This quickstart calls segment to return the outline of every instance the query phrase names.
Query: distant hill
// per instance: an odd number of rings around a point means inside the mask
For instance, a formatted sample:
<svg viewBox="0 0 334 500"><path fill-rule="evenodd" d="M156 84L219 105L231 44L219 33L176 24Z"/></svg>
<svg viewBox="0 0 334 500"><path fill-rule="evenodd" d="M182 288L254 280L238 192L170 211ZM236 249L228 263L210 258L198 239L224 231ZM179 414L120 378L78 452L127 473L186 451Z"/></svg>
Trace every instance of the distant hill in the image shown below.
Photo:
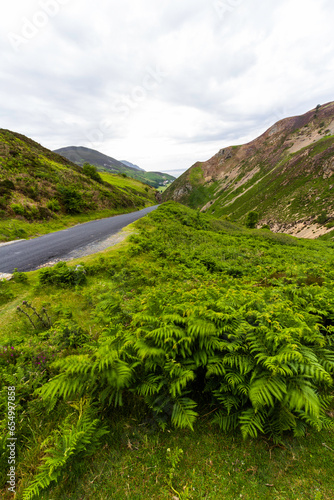
<svg viewBox="0 0 334 500"><path fill-rule="evenodd" d="M125 160L121 160L121 164L122 163L127 166L138 170L145 171L145 170L136 165L132 164L132 163Z"/></svg>
<svg viewBox="0 0 334 500"><path fill-rule="evenodd" d="M273 230L305 237L316 237L330 230L334 223L334 101L313 109L303 115L280 120L259 137L245 145L226 147L222 149L208 161L196 163L176 180L163 194L163 200L171 199L213 214L217 217L227 217L231 220L245 222L247 215L251 210L259 213L259 226L267 225Z"/></svg>
<svg viewBox="0 0 334 500"><path fill-rule="evenodd" d="M168 174L157 172L146 172L137 166L125 161L119 161L98 151L83 147L70 146L58 149L53 152L59 154L73 162L81 166L86 162L96 166L98 170L113 173L120 173L141 181L156 188L165 184L171 184L176 178Z"/></svg>
<svg viewBox="0 0 334 500"><path fill-rule="evenodd" d="M97 168L108 169L112 169L116 171L121 172L124 166L123 163L115 159L97 151L89 148L83 147L78 147L70 146L54 150L54 152L65 157L74 163L81 166L86 162L96 166Z"/></svg>
<svg viewBox="0 0 334 500"><path fill-rule="evenodd" d="M0 129L0 220L19 219L29 221L45 221L60 218L65 214L72 214L89 213L104 210L120 210L129 211L156 203L155 198L156 191L149 187L132 179L128 179L122 184L119 176L111 176L106 183L98 176L98 182L88 175L84 175L82 168L64 157L50 151L31 139L17 133L8 130ZM112 177L116 177L114 184Z"/></svg>

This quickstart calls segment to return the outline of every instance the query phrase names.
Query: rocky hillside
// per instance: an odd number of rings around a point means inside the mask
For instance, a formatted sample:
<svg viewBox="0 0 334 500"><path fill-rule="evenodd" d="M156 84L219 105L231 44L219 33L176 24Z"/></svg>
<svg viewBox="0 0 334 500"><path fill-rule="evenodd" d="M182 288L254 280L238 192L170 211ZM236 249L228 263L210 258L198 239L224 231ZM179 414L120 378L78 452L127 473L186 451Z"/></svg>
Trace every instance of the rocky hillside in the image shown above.
<svg viewBox="0 0 334 500"><path fill-rule="evenodd" d="M64 214L73 214L86 213L108 209L112 210L123 209L127 211L156 203L155 198L155 190L133 180L133 186L120 187L119 182L112 186L112 181L104 182L99 176L97 181L88 175L84 175L82 168L23 135L8 130L0 129L0 219L12 219L17 218L32 221L40 221L60 217Z"/></svg>
<svg viewBox="0 0 334 500"><path fill-rule="evenodd" d="M171 199L213 214L219 217L227 217L232 220L244 222L249 211L256 211L259 215L259 227L266 224L273 230L293 234L304 237L316 237L330 230L334 222L334 101L313 109L303 115L284 119L278 122L259 137L248 144L223 148L208 161L195 164L173 183L165 192L163 196L164 200Z"/></svg>
<svg viewBox="0 0 334 500"><path fill-rule="evenodd" d="M58 149L54 151L75 163L82 166L86 162L96 166L99 171L124 174L132 178L136 179L153 187L157 188L162 185L172 183L176 178L168 174L157 172L147 172L136 165L126 161L119 161L98 151L84 147L77 147L71 146Z"/></svg>

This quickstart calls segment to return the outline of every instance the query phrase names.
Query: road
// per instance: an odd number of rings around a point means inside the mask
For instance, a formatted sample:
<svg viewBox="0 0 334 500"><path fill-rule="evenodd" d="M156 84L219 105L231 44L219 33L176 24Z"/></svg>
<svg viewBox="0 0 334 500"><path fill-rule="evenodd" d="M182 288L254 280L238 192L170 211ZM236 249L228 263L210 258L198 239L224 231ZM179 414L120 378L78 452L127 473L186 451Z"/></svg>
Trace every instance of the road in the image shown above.
<svg viewBox="0 0 334 500"><path fill-rule="evenodd" d="M12 273L15 268L22 272L31 271L52 260L61 260L72 251L84 246L107 239L110 236L120 231L121 229L144 216L158 207L158 204L142 210L130 213L80 224L70 228L56 232L47 234L30 240L23 240L0 246L0 273Z"/></svg>

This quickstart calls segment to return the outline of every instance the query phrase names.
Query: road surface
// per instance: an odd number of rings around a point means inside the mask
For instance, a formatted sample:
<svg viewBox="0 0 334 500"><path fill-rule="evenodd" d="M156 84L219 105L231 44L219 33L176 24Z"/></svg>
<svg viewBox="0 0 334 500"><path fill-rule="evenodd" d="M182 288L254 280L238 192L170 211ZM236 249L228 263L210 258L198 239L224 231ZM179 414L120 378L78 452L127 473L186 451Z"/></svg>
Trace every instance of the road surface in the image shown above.
<svg viewBox="0 0 334 500"><path fill-rule="evenodd" d="M12 273L15 268L22 272L31 271L36 269L48 262L54 260L61 260L74 250L105 239L118 232L124 227L139 219L157 208L158 204L142 210L130 213L80 224L70 228L29 240L23 240L0 246L0 273Z"/></svg>

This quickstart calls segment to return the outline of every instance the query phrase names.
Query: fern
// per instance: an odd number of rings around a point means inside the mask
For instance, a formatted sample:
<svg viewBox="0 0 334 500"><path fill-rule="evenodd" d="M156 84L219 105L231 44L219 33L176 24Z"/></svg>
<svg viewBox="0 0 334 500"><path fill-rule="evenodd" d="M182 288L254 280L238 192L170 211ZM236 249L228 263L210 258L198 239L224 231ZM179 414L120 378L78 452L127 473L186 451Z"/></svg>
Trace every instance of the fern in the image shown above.
<svg viewBox="0 0 334 500"><path fill-rule="evenodd" d="M194 401L189 398L185 397L181 397L174 400L173 411L171 419L172 423L177 427L182 428L189 428L193 431L193 424L195 420L198 415L199 414L192 409L198 405Z"/></svg>
<svg viewBox="0 0 334 500"><path fill-rule="evenodd" d="M258 409L265 406L273 407L276 401L282 401L287 392L287 389L285 381L278 377L271 377L265 376L260 378L256 378L251 384L249 392L249 398L254 408Z"/></svg>
<svg viewBox="0 0 334 500"><path fill-rule="evenodd" d="M261 412L258 412L252 408L247 410L243 411L239 419L241 431L244 438L249 436L253 438L257 437L259 432L264 434L264 423L265 419L264 416Z"/></svg>
<svg viewBox="0 0 334 500"><path fill-rule="evenodd" d="M100 421L94 417L94 412L88 408L81 416L73 426L69 427L66 422L61 430L61 438L55 440L54 447L50 448L45 451L46 455L43 459L43 463L39 468L37 474L29 486L23 491L23 500L31 500L36 497L42 490L47 488L51 483L58 480L63 474L66 467L75 459L77 460L83 456L88 456L94 453L97 449L101 437L108 432L104 427L101 427Z"/></svg>

